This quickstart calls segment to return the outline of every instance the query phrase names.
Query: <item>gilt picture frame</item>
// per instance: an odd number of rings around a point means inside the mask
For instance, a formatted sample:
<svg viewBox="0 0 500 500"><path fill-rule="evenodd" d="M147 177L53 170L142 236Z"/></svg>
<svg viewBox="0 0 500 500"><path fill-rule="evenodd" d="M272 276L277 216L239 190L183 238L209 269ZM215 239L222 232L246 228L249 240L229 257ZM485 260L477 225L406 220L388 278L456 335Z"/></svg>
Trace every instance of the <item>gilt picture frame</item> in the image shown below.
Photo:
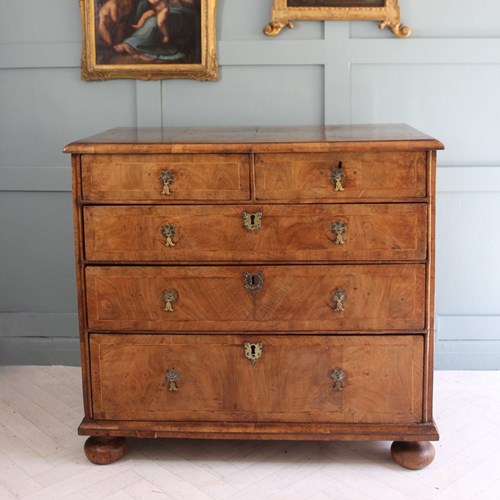
<svg viewBox="0 0 500 500"><path fill-rule="evenodd" d="M120 78L128 78L146 80L181 78L201 80L216 80L218 76L218 67L216 49L216 33L215 29L217 0L80 0L80 8L82 21L82 45L81 78L85 80L102 80Z"/></svg>
<svg viewBox="0 0 500 500"><path fill-rule="evenodd" d="M402 24L400 18L400 11L398 0L274 0L271 15L271 21L262 29L267 36L276 36L285 28L293 28L293 22L300 20L323 20L356 21L365 20L378 21L380 29L389 28L396 37L408 37L411 33L411 29Z"/></svg>

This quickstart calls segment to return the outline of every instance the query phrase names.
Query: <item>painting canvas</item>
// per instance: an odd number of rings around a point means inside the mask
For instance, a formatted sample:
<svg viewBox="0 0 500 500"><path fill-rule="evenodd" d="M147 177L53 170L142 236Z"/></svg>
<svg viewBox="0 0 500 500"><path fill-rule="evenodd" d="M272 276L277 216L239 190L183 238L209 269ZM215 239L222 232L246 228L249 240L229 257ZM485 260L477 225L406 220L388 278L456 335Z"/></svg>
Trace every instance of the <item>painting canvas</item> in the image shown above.
<svg viewBox="0 0 500 500"><path fill-rule="evenodd" d="M88 80L119 78L157 79L162 78L192 78L210 80L217 79L217 65L215 41L215 16L216 0L80 0L83 30L82 78Z"/></svg>

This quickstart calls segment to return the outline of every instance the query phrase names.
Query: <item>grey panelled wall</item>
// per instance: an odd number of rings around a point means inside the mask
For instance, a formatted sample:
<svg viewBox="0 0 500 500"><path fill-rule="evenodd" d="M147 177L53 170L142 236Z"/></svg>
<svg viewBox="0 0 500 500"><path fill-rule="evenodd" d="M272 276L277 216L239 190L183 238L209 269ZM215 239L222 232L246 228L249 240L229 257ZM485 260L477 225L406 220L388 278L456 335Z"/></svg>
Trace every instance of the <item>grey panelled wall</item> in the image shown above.
<svg viewBox="0 0 500 500"><path fill-rule="evenodd" d="M441 368L500 369L500 298L498 252L500 245L500 10L499 0L483 0L472 5L470 0L400 0L403 21L414 30L411 39L399 40L370 23L301 23L273 40L263 36L260 29L268 20L272 0L219 0L217 21L220 79L216 82L177 81L147 82L124 81L82 82L79 77L80 21L77 0L26 0L20 10L16 2L2 2L0 33L0 363L79 364L73 259L70 160L60 151L67 142L116 126L328 124L374 122L405 122L445 142L446 150L438 154L437 286L436 303L437 321L436 367Z"/></svg>

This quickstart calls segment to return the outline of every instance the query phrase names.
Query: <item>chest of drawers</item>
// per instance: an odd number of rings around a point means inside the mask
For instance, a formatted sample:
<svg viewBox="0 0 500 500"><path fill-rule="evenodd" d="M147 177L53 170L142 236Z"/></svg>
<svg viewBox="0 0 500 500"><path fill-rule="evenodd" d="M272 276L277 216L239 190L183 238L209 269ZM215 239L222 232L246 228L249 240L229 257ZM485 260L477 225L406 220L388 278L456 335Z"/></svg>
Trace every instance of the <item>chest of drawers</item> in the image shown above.
<svg viewBox="0 0 500 500"><path fill-rule="evenodd" d="M88 458L95 463L111 463L125 454L126 437L323 440L394 440L391 450L395 461L408 468L421 468L431 462L434 452L430 441L439 439L432 417L435 157L441 143L405 125L341 127L115 129L68 145L64 151L72 153L76 256L85 415L78 432L90 436L84 447Z"/></svg>

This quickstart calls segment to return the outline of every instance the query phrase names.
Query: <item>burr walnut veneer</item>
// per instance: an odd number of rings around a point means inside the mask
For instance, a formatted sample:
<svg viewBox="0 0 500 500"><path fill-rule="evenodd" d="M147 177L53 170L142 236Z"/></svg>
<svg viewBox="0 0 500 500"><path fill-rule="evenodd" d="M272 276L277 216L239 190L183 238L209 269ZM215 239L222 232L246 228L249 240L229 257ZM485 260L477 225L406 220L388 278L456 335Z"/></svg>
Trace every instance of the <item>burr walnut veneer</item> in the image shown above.
<svg viewBox="0 0 500 500"><path fill-rule="evenodd" d="M435 157L441 143L405 125L348 126L344 127L115 129L68 145L64 151L72 153L75 235L85 416L78 432L89 436L84 449L94 463L111 463L125 454L126 437L323 440L393 440L392 457L404 467L421 468L432 461L434 451L430 441L439 439L432 417Z"/></svg>

